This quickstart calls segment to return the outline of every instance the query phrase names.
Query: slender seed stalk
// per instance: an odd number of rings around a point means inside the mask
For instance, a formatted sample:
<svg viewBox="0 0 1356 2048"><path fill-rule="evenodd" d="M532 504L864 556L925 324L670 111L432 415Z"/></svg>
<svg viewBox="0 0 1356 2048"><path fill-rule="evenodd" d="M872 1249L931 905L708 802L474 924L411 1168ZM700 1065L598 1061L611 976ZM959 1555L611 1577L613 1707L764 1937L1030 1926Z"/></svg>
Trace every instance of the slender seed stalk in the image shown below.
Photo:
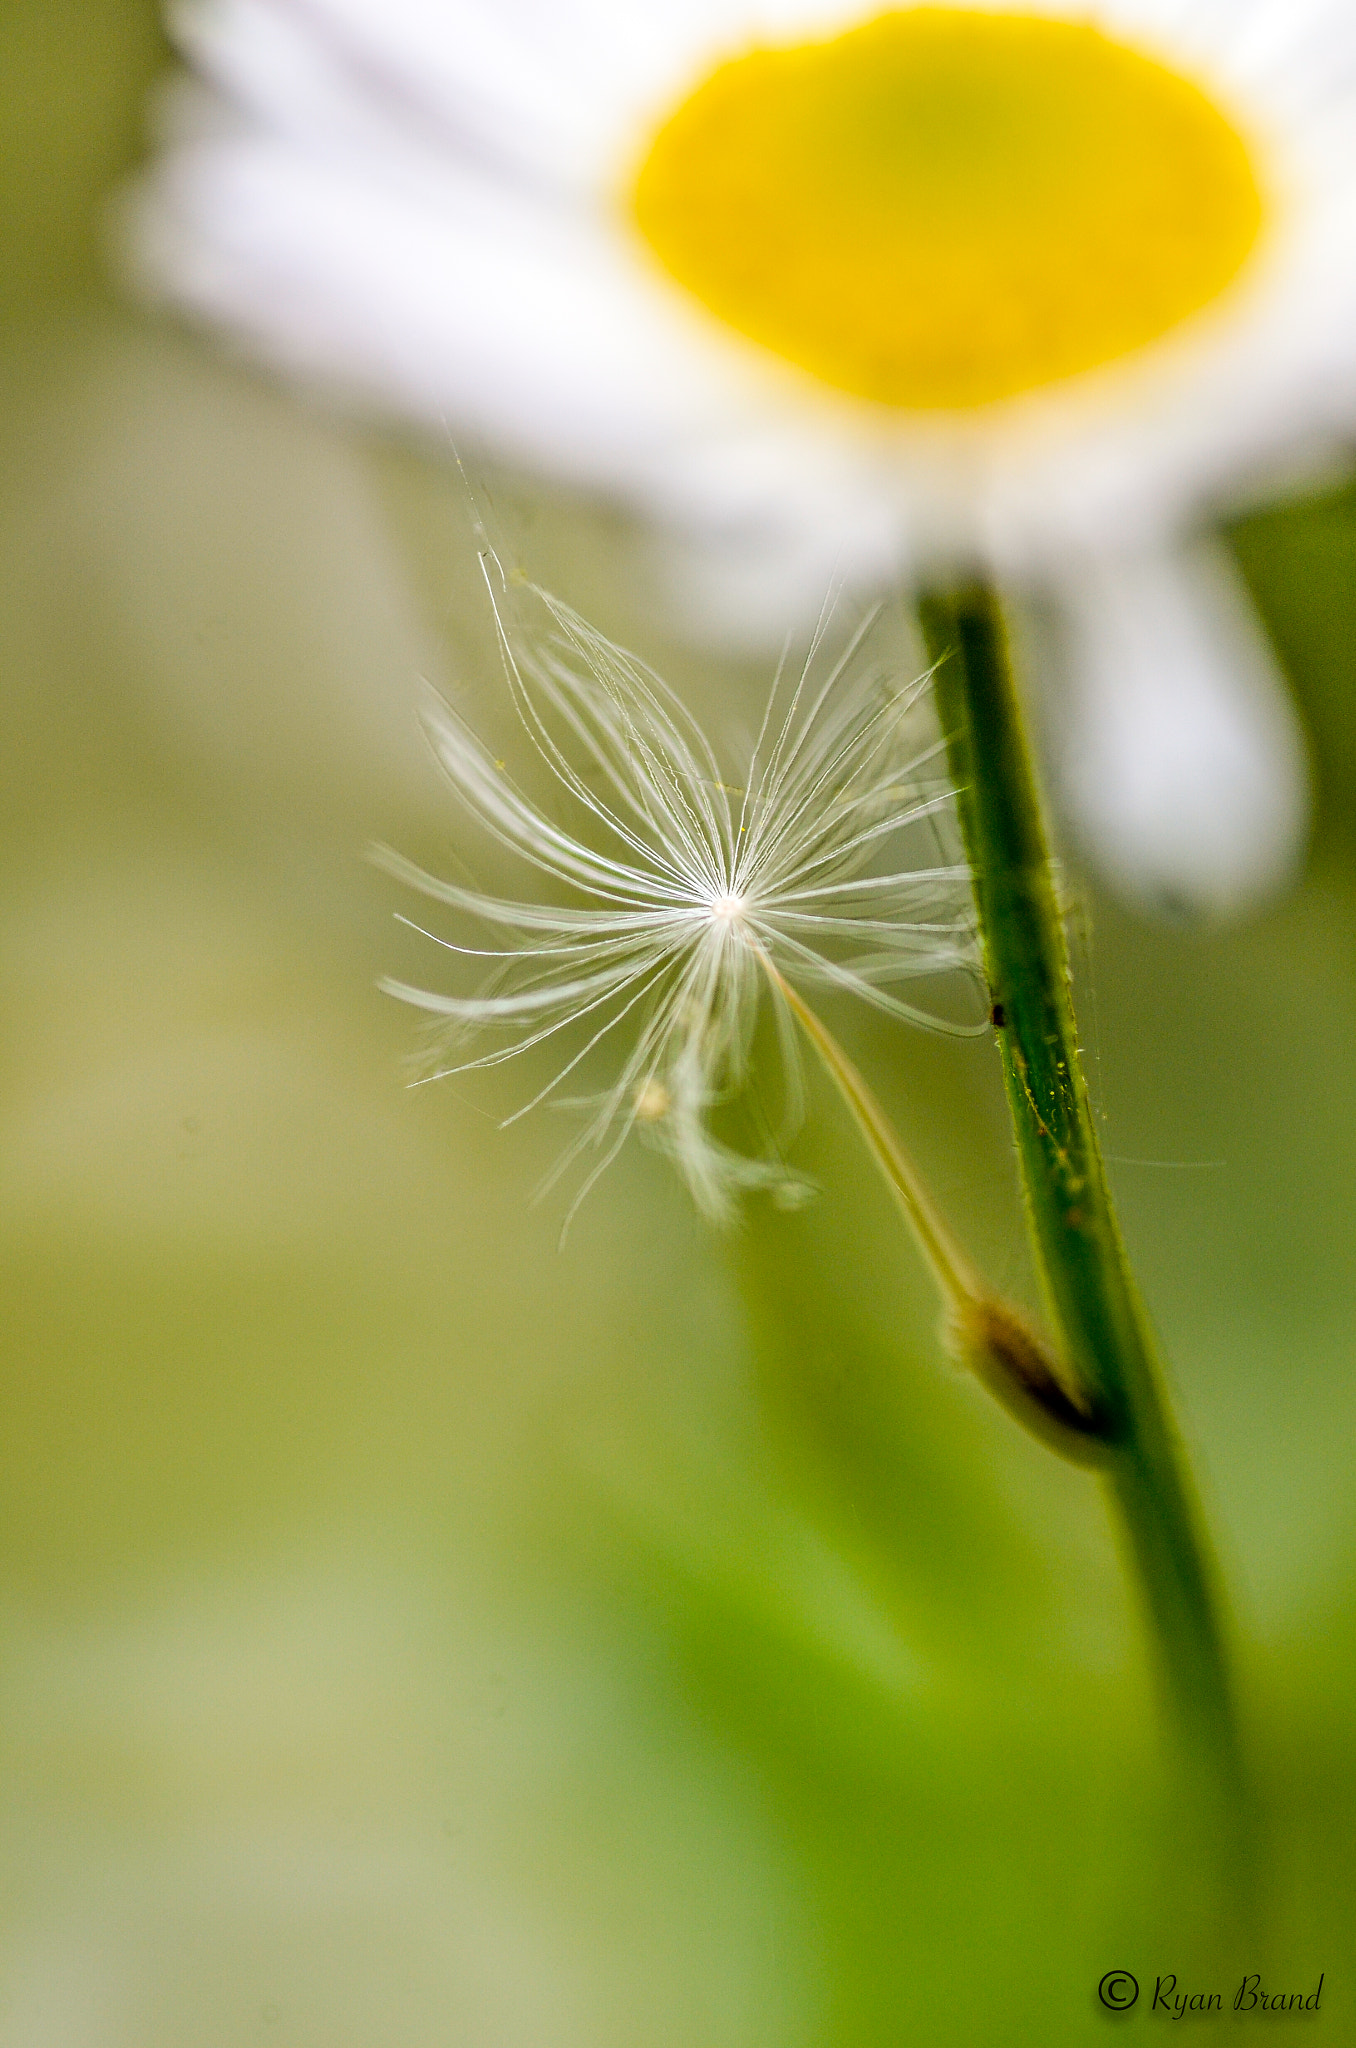
<svg viewBox="0 0 1356 2048"><path fill-rule="evenodd" d="M992 1294L950 1230L871 1088L817 1014L762 954L764 970L818 1052L894 1196L933 1275L944 1305L943 1337L959 1362L969 1367L1017 1420L1057 1451L1081 1464L1102 1461L1104 1418L1099 1407L1073 1385L1019 1310Z"/></svg>
<svg viewBox="0 0 1356 2048"><path fill-rule="evenodd" d="M985 1292L977 1272L945 1223L874 1093L819 1017L775 968L765 962L776 987L815 1047L853 1115L919 1243L949 1311L956 1312Z"/></svg>
<svg viewBox="0 0 1356 2048"><path fill-rule="evenodd" d="M975 893L996 1029L1031 1233L1064 1359L1083 1394L1106 1417L1109 1454L1103 1466L1153 1640L1159 1678L1175 1723L1188 1786L1215 1863L1227 1865L1237 1897L1244 1891L1252 1824L1236 1723L1217 1574L1166 1398L1153 1339L1129 1266L1109 1191L1079 1054L1068 960L1035 778L1021 718L1000 604L993 590L978 584L926 597L920 605Z"/></svg>

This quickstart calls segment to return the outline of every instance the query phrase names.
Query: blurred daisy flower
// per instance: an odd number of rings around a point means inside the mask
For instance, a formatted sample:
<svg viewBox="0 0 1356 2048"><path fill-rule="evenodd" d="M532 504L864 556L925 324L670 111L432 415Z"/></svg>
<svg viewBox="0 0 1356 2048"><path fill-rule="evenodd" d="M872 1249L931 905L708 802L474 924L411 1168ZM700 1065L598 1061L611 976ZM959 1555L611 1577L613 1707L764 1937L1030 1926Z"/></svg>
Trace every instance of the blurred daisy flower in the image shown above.
<svg viewBox="0 0 1356 2048"><path fill-rule="evenodd" d="M749 1083L751 1049L762 999L770 996L779 1026L789 1125L796 1121L800 1093L796 1021L821 1034L796 985L845 991L892 1015L961 1031L984 1029L931 1014L898 993L901 983L957 973L978 987L966 866L942 857L951 792L933 773L942 742L926 730L926 677L903 687L863 652L872 613L830 661L823 621L800 671L779 675L738 786L678 698L655 674L548 593L524 584L551 623L545 638L506 623L505 586L491 555L485 559L508 688L548 797L540 805L447 704L432 699L426 722L436 756L464 807L496 843L555 885L562 902L506 899L432 876L389 851L378 856L389 871L488 930L489 944L467 944L424 932L488 978L471 994L450 996L391 981L388 989L443 1021L435 1076L496 1065L555 1039L566 1049L552 1077L515 1116L552 1097L615 1032L629 1048L550 1180L585 1153L596 1155L579 1200L636 1128L670 1154L706 1216L727 1222L740 1189L763 1186L793 1203L808 1190L785 1161L765 1114L766 1157L746 1156L712 1130L712 1117ZM461 1056L467 1038L489 1032L497 1043ZM907 860L908 834L926 859Z"/></svg>
<svg viewBox="0 0 1356 2048"><path fill-rule="evenodd" d="M1057 688L1043 706L1060 789L1106 871L1132 893L1185 909L1228 912L1286 875L1302 846L1308 801L1304 749L1263 637L1226 557L1196 532L1201 516L1310 470L1356 423L1356 22L1344 0L1090 0L872 10L840 0L657 0L631 8L594 0L180 0L175 30L199 77L171 96L165 154L138 202L134 240L142 279L283 367L456 434L525 467L614 492L664 524L701 584L708 619L735 634L774 634L839 572L861 587L951 578L976 565L1027 596Z"/></svg>

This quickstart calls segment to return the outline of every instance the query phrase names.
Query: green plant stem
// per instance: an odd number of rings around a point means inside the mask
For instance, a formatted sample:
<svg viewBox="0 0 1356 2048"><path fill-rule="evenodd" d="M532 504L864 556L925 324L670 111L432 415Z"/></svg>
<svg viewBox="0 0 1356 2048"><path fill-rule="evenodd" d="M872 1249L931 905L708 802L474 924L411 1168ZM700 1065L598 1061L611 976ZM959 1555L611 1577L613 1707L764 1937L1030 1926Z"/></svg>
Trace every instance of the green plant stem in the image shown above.
<svg viewBox="0 0 1356 2048"><path fill-rule="evenodd" d="M1070 1372L1106 1417L1109 1455L1103 1468L1142 1594L1160 1677L1206 1837L1238 1878L1248 1863L1250 1809L1231 1692L1219 1587L1180 1443L1170 1416L1152 1336L1130 1270L1110 1195L1079 1055L1066 944L999 600L991 589L979 584L925 597L920 604L973 883L1005 1084L1037 1261Z"/></svg>

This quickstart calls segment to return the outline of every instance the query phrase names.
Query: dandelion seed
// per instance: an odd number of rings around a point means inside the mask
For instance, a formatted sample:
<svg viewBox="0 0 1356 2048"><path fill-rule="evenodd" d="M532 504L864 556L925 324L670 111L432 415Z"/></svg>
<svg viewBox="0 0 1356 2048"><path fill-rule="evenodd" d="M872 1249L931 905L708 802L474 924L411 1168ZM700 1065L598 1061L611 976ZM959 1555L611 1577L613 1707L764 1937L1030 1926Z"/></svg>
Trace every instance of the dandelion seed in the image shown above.
<svg viewBox="0 0 1356 2048"><path fill-rule="evenodd" d="M634 1128L673 1159L705 1216L728 1222L741 1191L763 1187L794 1207L810 1192L770 1130L761 1152L742 1152L714 1127L747 1085L757 1017L766 998L776 1019L781 1052L784 1137L800 1115L801 1087L794 988L843 991L894 1017L958 1033L984 1030L989 1006L980 998L967 869L946 854L951 792L937 772L942 744L927 723L927 677L901 682L869 654L870 615L831 658L832 605L827 605L802 668L778 671L748 760L728 773L690 713L656 674L547 592L524 585L550 621L546 638L524 634L510 618L508 581L490 550L482 555L507 685L531 754L549 771L554 801L539 806L447 704L432 702L426 717L433 748L457 795L490 837L554 884L561 901L514 901L436 878L389 852L380 856L389 870L496 936L497 944L425 934L463 960L493 963L488 979L472 994L445 994L388 981L389 990L443 1021L436 1073L492 1067L556 1040L565 1054L554 1075L514 1116L551 1099L607 1045L625 1045L614 1081L586 1101L587 1119L547 1182L588 1159L575 1208ZM973 1020L909 998L909 983L954 979L973 995ZM475 1034L493 1035L488 1050L469 1047Z"/></svg>
<svg viewBox="0 0 1356 2048"><path fill-rule="evenodd" d="M388 990L442 1019L440 1074L494 1066L554 1039L575 1040L555 1074L508 1122L549 1098L617 1031L630 1038L614 1082L581 1103L589 1118L544 1185L588 1152L594 1155L565 1223L633 1130L672 1159L707 1218L727 1222L744 1190L765 1189L779 1208L798 1209L815 1193L760 1110L762 1153L741 1152L714 1128L716 1117L749 1083L755 1026L765 996L778 1025L788 1126L799 1114L801 1035L820 1057L909 1225L942 1297L944 1343L1024 1425L1079 1462L1101 1458L1104 1418L1094 1413L1018 1310L993 1295L949 1229L867 1084L802 993L805 986L848 992L889 1015L965 1034L988 1030L991 1010L977 971L967 868L956 862L907 860L907 834L933 852L943 845L952 792L930 776L942 742L919 731L928 677L902 685L864 655L869 617L834 661L823 661L832 606L826 608L799 676L775 679L742 784L721 778L713 748L675 694L649 669L543 590L526 585L553 623L544 643L509 629L502 569L489 549L482 556L508 687L525 734L556 787L553 812L535 803L446 704L429 708L429 736L457 795L494 840L556 883L569 900L559 904L498 898L431 876L390 852L379 856L393 873L510 941L481 947L425 933L459 957L495 962L488 982L473 996L444 995L389 981ZM898 992L900 983L933 976L959 977L976 997L973 1022L929 1011ZM475 1032L499 1034L490 1050L454 1057Z"/></svg>

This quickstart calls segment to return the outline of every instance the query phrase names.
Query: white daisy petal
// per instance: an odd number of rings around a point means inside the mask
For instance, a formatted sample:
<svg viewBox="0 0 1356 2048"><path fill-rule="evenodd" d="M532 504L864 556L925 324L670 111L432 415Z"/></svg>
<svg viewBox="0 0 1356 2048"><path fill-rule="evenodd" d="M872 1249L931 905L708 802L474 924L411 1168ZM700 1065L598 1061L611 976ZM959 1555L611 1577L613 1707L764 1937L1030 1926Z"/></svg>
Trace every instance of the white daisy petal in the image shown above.
<svg viewBox="0 0 1356 2048"><path fill-rule="evenodd" d="M1236 575L1218 549L1194 549L1081 562L1060 593L1069 635L1068 694L1053 740L1066 801L1098 866L1123 892L1172 915L1220 917L1236 913L1296 869L1308 824L1309 780L1305 746L1293 710Z"/></svg>
<svg viewBox="0 0 1356 2048"><path fill-rule="evenodd" d="M545 59L541 35L529 38L482 7L400 0L379 10L327 0L181 0L173 16L178 40L242 111L280 132L325 146L360 136L398 152L407 144L440 146L522 176L567 175L586 151L589 70L581 64L573 93L563 94Z"/></svg>
<svg viewBox="0 0 1356 2048"><path fill-rule="evenodd" d="M585 223L546 224L509 196L452 173L416 203L400 185L345 173L264 139L201 144L180 157L138 217L132 255L144 280L173 276L176 296L202 317L234 326L254 349L284 368L379 404L397 396L405 413L556 473L637 495L639 478L663 476L665 456L689 443L716 439L720 421L734 426L745 394L725 363L704 361L690 334L667 319L655 292ZM672 493L679 507L690 492L680 475Z"/></svg>

